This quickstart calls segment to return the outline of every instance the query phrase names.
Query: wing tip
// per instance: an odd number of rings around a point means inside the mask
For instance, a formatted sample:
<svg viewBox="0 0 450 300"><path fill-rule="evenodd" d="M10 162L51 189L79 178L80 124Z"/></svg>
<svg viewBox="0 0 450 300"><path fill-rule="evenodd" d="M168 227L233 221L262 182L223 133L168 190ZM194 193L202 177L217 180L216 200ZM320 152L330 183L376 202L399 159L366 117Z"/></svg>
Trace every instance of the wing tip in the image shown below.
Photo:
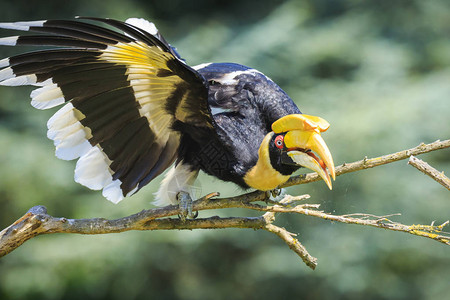
<svg viewBox="0 0 450 300"><path fill-rule="evenodd" d="M17 42L19 38L19 36L11 36L7 37L4 37L0 38L0 45L5 46L13 46L17 45Z"/></svg>
<svg viewBox="0 0 450 300"><path fill-rule="evenodd" d="M46 21L48 20L40 20L38 21L29 21L9 22L0 22L0 28L4 29L15 30L25 31L29 31L30 27L43 27Z"/></svg>
<svg viewBox="0 0 450 300"><path fill-rule="evenodd" d="M158 30L154 23L147 20L143 18L129 18L124 22L126 23L137 27L155 36L158 35Z"/></svg>

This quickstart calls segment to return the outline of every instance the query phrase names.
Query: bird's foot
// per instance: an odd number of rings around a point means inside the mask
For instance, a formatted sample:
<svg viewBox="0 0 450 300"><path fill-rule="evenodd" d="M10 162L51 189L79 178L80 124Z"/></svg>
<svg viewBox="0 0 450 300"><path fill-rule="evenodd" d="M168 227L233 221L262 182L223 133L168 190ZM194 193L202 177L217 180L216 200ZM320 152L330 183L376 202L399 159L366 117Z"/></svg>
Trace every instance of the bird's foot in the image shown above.
<svg viewBox="0 0 450 300"><path fill-rule="evenodd" d="M180 212L179 217L182 221L186 221L187 218L191 219L195 219L198 215L198 211L194 212L192 210L193 205L193 201L191 197L187 192L182 191L177 194L177 199L179 203Z"/></svg>
<svg viewBox="0 0 450 300"><path fill-rule="evenodd" d="M280 201L285 197L286 193L285 189L281 188L277 188L266 192L266 198L265 202L268 204L275 204L280 205Z"/></svg>

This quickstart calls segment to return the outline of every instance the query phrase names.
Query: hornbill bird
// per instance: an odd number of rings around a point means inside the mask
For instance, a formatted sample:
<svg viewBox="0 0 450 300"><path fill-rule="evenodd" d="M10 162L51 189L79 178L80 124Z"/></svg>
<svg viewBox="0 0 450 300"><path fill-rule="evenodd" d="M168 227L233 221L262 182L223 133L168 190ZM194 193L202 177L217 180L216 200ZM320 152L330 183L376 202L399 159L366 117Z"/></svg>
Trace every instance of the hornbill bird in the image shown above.
<svg viewBox="0 0 450 300"><path fill-rule="evenodd" d="M302 166L317 172L331 189L331 178L335 178L334 164L330 152L320 134L329 128L328 122L319 117L302 114L288 95L270 79L257 70L234 63L211 63L190 67L165 40L152 23L143 19L131 18L124 22L111 19L77 17L73 20L54 20L0 23L0 28L37 33L0 38L0 45L19 46L56 46L50 49L38 50L0 60L0 84L7 86L30 85L39 87L31 92L31 105L38 109L46 109L63 105L48 121L48 137L54 141L57 157L66 160L78 159L75 171L75 181L93 190L103 190L104 197L115 203L135 193L172 165L162 181L156 196L158 205L177 204L180 194L187 193L201 170L222 180L234 182L240 187L269 191L287 181L291 174Z"/></svg>

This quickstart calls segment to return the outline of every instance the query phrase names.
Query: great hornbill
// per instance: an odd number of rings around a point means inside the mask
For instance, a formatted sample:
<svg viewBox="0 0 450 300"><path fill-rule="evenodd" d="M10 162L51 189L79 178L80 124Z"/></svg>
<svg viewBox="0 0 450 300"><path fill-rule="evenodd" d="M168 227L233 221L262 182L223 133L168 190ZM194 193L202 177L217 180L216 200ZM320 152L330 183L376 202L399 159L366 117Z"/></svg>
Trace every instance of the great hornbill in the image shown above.
<svg viewBox="0 0 450 300"><path fill-rule="evenodd" d="M57 157L66 160L78 159L75 171L75 181L94 190L103 190L104 197L115 203L135 193L174 163L163 179L157 195L157 205L177 204L177 195L188 192L200 170L225 181L231 181L242 187L267 191L276 188L301 166L317 171L331 190L330 174L334 180L335 174L332 157L320 134L330 126L323 118L302 114L288 95L270 79L258 71L238 64L228 63L211 63L190 67L164 39L152 23L142 19L132 18L124 22L111 19L89 18L78 18L74 20L53 20L9 23L1 23L0 28L41 33L37 35L23 35L0 38L0 45L56 46L56 48L31 52L0 60L0 84L9 86L26 85L39 86L31 92L32 106L39 109L47 109L64 104L48 121L48 137L54 141Z"/></svg>

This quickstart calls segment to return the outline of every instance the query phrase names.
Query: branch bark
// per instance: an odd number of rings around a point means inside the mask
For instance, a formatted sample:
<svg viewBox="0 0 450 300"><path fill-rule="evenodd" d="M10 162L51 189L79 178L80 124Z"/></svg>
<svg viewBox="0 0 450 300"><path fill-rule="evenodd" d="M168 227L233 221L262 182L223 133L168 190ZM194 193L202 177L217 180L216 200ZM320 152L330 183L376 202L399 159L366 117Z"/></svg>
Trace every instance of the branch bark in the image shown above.
<svg viewBox="0 0 450 300"><path fill-rule="evenodd" d="M4 256L14 250L33 237L43 234L60 233L101 234L122 232L132 230L210 229L231 228L242 228L261 229L276 235L284 241L310 268L314 269L317 265L317 259L310 255L304 246L296 239L295 235L284 229L273 224L277 213L296 213L343 223L369 226L403 232L432 239L450 246L450 236L442 233L443 227L447 225L448 221L438 226L432 225L405 225L391 221L387 216L372 216L367 214L345 215L339 216L325 213L316 209L318 205L305 204L294 205L299 202L309 198L309 194L295 197L287 195L279 202L275 202L269 199L268 192L255 191L250 193L228 198L212 199L216 194L211 194L199 199L193 203L193 211L229 208L240 208L256 210L265 212L261 217L234 217L226 218L216 217L181 220L177 218L167 218L181 213L178 206L171 205L161 208L148 209L126 217L114 220L100 218L88 219L75 219L59 218L49 215L44 206L36 206L30 209L26 214L11 225L0 232L0 257ZM336 176L393 162L407 158L411 156L450 147L450 140L428 144L422 144L414 148L391 154L369 159L365 158L359 161L342 165L336 168ZM315 174L308 174L292 177L283 187L311 182L319 180L319 176ZM253 202L266 201L265 205Z"/></svg>
<svg viewBox="0 0 450 300"><path fill-rule="evenodd" d="M445 177L444 172L440 172L431 166L427 163L413 156L412 155L409 159L408 164L409 164L413 166L420 171L427 175L440 184L449 190L450 190L450 180L446 175Z"/></svg>

